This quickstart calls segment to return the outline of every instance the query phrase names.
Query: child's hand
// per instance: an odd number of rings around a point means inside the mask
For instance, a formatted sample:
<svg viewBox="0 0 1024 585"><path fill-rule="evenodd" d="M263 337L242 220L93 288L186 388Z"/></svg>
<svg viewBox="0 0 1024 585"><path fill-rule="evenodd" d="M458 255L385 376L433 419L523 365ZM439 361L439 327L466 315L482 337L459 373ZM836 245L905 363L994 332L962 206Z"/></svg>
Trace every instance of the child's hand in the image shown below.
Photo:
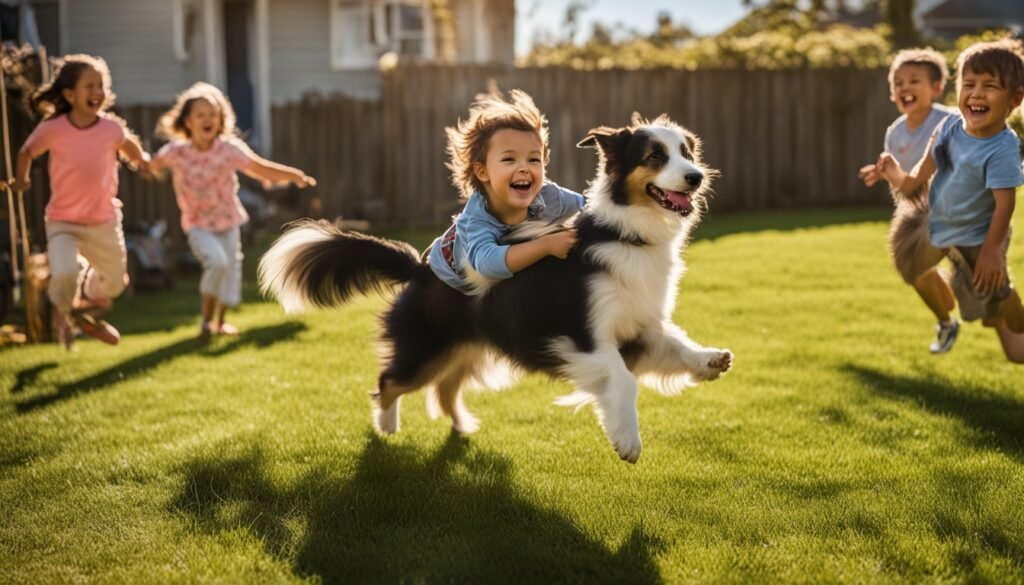
<svg viewBox="0 0 1024 585"><path fill-rule="evenodd" d="M572 228L541 237L545 242L549 255L565 260L577 241L577 231L573 228Z"/></svg>
<svg viewBox="0 0 1024 585"><path fill-rule="evenodd" d="M888 152L882 152L879 158L875 165L876 169L880 176L886 180L892 188L899 189L906 178L906 174L892 154Z"/></svg>
<svg viewBox="0 0 1024 585"><path fill-rule="evenodd" d="M983 246L979 254L973 273L973 285L977 291L985 295L992 294L1006 285L1007 276L1002 264L999 250L993 247Z"/></svg>
<svg viewBox="0 0 1024 585"><path fill-rule="evenodd" d="M298 177L292 181L301 188L310 187L314 187L317 183L315 179L311 177L304 174L300 174L302 175Z"/></svg>
<svg viewBox="0 0 1024 585"><path fill-rule="evenodd" d="M20 192L27 191L31 186L31 179L26 177L25 179L17 178L10 182L9 183L10 188L16 192Z"/></svg>
<svg viewBox="0 0 1024 585"><path fill-rule="evenodd" d="M872 165L867 165L859 169L858 176L868 188L873 187L876 183L884 178L876 164L870 164Z"/></svg>

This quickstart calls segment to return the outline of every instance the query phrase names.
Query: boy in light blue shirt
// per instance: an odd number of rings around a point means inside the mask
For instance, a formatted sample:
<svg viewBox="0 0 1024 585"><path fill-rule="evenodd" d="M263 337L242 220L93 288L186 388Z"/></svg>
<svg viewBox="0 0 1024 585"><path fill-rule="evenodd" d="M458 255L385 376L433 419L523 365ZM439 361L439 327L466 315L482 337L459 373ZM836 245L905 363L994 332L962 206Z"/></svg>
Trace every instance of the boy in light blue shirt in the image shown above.
<svg viewBox="0 0 1024 585"><path fill-rule="evenodd" d="M953 110L934 101L941 98L949 75L944 56L929 47L902 50L893 58L888 75L891 100L902 114L887 129L884 140L884 152L890 152L903 169L912 169L923 156L934 130ZM959 322L950 316L955 304L954 293L938 271L938 266L946 253L930 243L928 232L928 202L926 198L894 197L895 206L889 232L888 245L895 268L905 282L911 285L936 318L936 335L929 348L932 354L947 353L953 346L959 333ZM869 188L884 178L874 163L860 169L860 176Z"/></svg>
<svg viewBox="0 0 1024 585"><path fill-rule="evenodd" d="M426 259L434 273L446 284L468 295L482 294L493 283L507 278L549 255L564 259L576 242L576 231L570 228L516 244L503 244L499 241L516 226L527 220L551 221L578 212L585 204L584 196L545 181L545 167L548 155L548 123L526 93L513 89L508 102L499 95L480 96L470 109L470 118L447 130L448 137L449 165L455 183L467 201L462 213L455 217L453 225L434 241Z"/></svg>
<svg viewBox="0 0 1024 585"><path fill-rule="evenodd" d="M1009 279L1006 260L1016 188L1024 184L1018 138L1005 124L1009 114L1024 101L1024 51L1019 42L1005 40L971 45L958 59L958 113L949 116L936 132L923 159L910 174L905 173L891 153L884 153L876 165L893 187L905 195L916 193L932 178L928 193L931 208L929 231L932 244L945 250L956 267L952 285L965 320L982 319L984 324L995 329L1008 359L1016 363L1024 363L1024 305Z"/></svg>

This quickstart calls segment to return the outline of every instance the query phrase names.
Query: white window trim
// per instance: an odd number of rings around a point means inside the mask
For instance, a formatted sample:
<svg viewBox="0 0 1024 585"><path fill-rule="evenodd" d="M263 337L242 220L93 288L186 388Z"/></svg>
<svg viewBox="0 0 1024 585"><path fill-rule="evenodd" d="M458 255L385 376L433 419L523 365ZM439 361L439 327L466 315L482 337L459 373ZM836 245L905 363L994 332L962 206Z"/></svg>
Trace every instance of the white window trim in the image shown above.
<svg viewBox="0 0 1024 585"><path fill-rule="evenodd" d="M330 62L333 70L343 70L370 69L377 67L379 55L386 52L395 52L397 43L407 39L421 39L423 43L423 51L419 58L429 60L435 57L433 19L428 0L363 0L358 8L362 10L364 18L372 19L376 41L371 56L346 58L339 55L339 28L335 25L339 17L337 0L328 0L329 16L328 22L330 43ZM385 21L386 12L385 3L397 4L418 5L423 9L424 27L422 32L415 35L400 35L396 38L389 38Z"/></svg>
<svg viewBox="0 0 1024 585"><path fill-rule="evenodd" d="M189 39L186 38L186 13L189 6L197 10L193 0L173 0L172 9L172 23L173 53L176 60L180 62L188 62L192 57L189 45Z"/></svg>

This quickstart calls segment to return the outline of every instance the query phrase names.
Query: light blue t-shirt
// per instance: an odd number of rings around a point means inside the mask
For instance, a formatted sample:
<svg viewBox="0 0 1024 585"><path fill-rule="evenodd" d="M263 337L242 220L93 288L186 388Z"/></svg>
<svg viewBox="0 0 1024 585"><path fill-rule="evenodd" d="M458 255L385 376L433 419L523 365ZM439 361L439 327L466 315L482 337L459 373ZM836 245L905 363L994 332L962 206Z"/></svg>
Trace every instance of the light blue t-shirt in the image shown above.
<svg viewBox="0 0 1024 585"><path fill-rule="evenodd" d="M451 227L433 242L428 260L429 265L437 276L448 285L470 295L474 289L467 281L462 267L465 262L487 279L502 280L513 276L506 263L505 259L509 246L498 243L500 239L514 227L503 223L489 212L486 198L481 192L474 192L468 200L462 212L456 216ZM549 182L545 183L528 209L528 220L550 221L581 210L586 202L582 195Z"/></svg>
<svg viewBox="0 0 1024 585"><path fill-rule="evenodd" d="M910 130L907 125L907 114L902 115L891 124L886 131L884 142L884 150L894 156L904 171L910 172L923 157L929 141L934 130L942 121L947 116L955 110L940 104L932 104L932 108L924 122L916 129Z"/></svg>
<svg viewBox="0 0 1024 585"><path fill-rule="evenodd" d="M962 114L954 113L949 116L940 131L932 151L936 169L929 192L930 210L930 240L935 247L964 246L977 246L983 244L990 226L995 207L993 189L1014 188L1024 184L1024 171L1022 173L1019 141L1015 133L1008 128L989 138L977 138L969 135L964 128Z"/></svg>

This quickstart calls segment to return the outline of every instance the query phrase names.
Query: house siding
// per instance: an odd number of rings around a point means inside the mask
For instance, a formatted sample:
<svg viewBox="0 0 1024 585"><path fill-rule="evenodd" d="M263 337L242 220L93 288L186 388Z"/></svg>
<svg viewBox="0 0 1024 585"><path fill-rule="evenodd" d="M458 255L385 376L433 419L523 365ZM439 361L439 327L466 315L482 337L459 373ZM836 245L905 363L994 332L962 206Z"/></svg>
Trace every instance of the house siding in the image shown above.
<svg viewBox="0 0 1024 585"><path fill-rule="evenodd" d="M122 104L169 104L177 93L197 79L205 77L201 64L202 46L200 29L194 36L191 59L184 63L177 61L173 55L172 2L100 0L76 0L68 3L68 47L64 48L66 53L85 53L105 58L111 70L114 91Z"/></svg>
<svg viewBox="0 0 1024 585"><path fill-rule="evenodd" d="M375 69L339 71L332 69L330 59L330 0L289 0L285 2L271 0L269 8L271 57L270 76L272 104L280 104L299 99L305 93L316 90L322 93L342 92L350 95L375 96L380 92L380 73Z"/></svg>

